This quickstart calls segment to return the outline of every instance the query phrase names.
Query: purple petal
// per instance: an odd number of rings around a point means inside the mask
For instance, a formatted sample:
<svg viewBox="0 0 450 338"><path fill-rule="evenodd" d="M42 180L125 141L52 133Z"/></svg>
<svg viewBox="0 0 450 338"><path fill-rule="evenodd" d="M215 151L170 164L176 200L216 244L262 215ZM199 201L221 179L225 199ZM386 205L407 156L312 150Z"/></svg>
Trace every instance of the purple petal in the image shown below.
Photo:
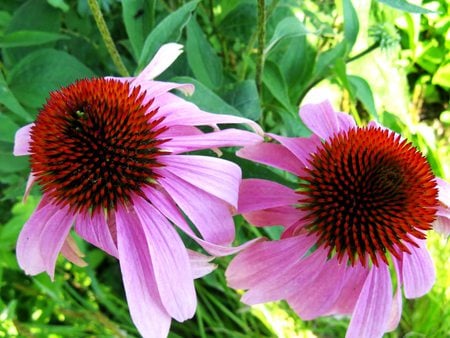
<svg viewBox="0 0 450 338"><path fill-rule="evenodd" d="M104 213L95 213L91 215L90 213L82 213L76 218L75 225L75 230L83 239L99 248L114 257L118 258L118 254L117 247L106 221Z"/></svg>
<svg viewBox="0 0 450 338"><path fill-rule="evenodd" d="M143 337L167 337L170 326L171 318L162 305L150 260L149 253L149 249L145 240L145 235L140 222L134 213L129 213L121 207L116 214L118 250L120 266L128 305L131 316L134 323Z"/></svg>
<svg viewBox="0 0 450 338"><path fill-rule="evenodd" d="M398 278L397 285L392 304L391 312L390 313L389 318L386 329L386 332L391 332L397 328L401 318L402 308L402 294L401 287L402 283L401 278L401 270L400 270L396 259L393 260L396 273Z"/></svg>
<svg viewBox="0 0 450 338"><path fill-rule="evenodd" d="M87 263L83 260L84 254L81 252L72 236L69 234L66 239L61 249L61 254L67 259L73 263L81 267L87 266Z"/></svg>
<svg viewBox="0 0 450 338"><path fill-rule="evenodd" d="M450 234L450 218L441 216L438 215L436 219L433 223L433 229L437 232L445 236L449 236Z"/></svg>
<svg viewBox="0 0 450 338"><path fill-rule="evenodd" d="M307 167L309 163L311 156L322 143L321 139L316 135L312 135L307 138L296 137L298 138L285 137L274 134L269 133L268 135L277 141L282 145L288 149L291 153L295 155L302 164Z"/></svg>
<svg viewBox="0 0 450 338"><path fill-rule="evenodd" d="M268 226L281 225L287 227L303 218L305 213L299 209L291 206L283 206L279 207L271 208L255 211L248 212L243 215L248 222L253 225L258 226Z"/></svg>
<svg viewBox="0 0 450 338"><path fill-rule="evenodd" d="M213 271L217 266L209 262L215 258L212 256L208 256L195 251L187 249L188 254L192 273L193 278L197 279L206 275Z"/></svg>
<svg viewBox="0 0 450 338"><path fill-rule="evenodd" d="M310 130L321 138L326 140L335 134L341 131L345 131L353 127L356 127L356 124L352 117L347 114L334 111L329 101L323 101L322 103L314 104L306 104L300 108L300 117L305 124Z"/></svg>
<svg viewBox="0 0 450 338"><path fill-rule="evenodd" d="M171 197L192 222L206 241L221 245L228 245L234 240L235 232L230 205L226 203L222 200L206 192L166 171L163 178L157 179L161 185L168 193Z"/></svg>
<svg viewBox="0 0 450 338"><path fill-rule="evenodd" d="M238 209L239 213L246 213L250 211L260 210L270 208L285 206L295 204L298 202L299 196L295 191L281 184L266 180L260 179L243 179L239 191L239 205Z"/></svg>
<svg viewBox="0 0 450 338"><path fill-rule="evenodd" d="M436 277L433 262L427 249L426 248L424 240L418 241L419 249L409 244L406 244L411 253L411 254L404 253L403 258L402 273L405 297L410 299L413 298L417 298L422 296L429 292L435 282Z"/></svg>
<svg viewBox="0 0 450 338"><path fill-rule="evenodd" d="M260 143L258 144L250 145L243 148L236 152L237 156L254 161L285 170L297 175L302 175L304 172L302 162L287 149L281 145L272 143Z"/></svg>
<svg viewBox="0 0 450 338"><path fill-rule="evenodd" d="M205 134L178 136L174 137L164 144L164 147L174 154L198 150L216 148L224 147L245 146L252 145L262 141L262 137L254 133L236 129L226 129L224 130Z"/></svg>
<svg viewBox="0 0 450 338"><path fill-rule="evenodd" d="M29 155L29 146L31 139L31 134L30 136L31 129L34 125L34 123L33 123L26 125L17 130L16 134L15 135L15 139L13 153L16 156Z"/></svg>
<svg viewBox="0 0 450 338"><path fill-rule="evenodd" d="M24 194L22 201L24 202L26 201L28 197L32 187L35 182L36 177L32 174L34 173L30 173L30 174L28 177Z"/></svg>
<svg viewBox="0 0 450 338"><path fill-rule="evenodd" d="M155 277L162 303L169 314L178 321L183 321L190 318L194 315L197 303L190 263L187 251L181 239L172 226L153 206L143 199L138 197L134 199L135 209L143 227L149 250Z"/></svg>
<svg viewBox="0 0 450 338"><path fill-rule="evenodd" d="M19 235L16 248L17 257L19 265L27 274L34 275L46 271L53 280L55 266L57 257L69 233L73 220L74 216L70 214L67 208L54 205L45 201L45 194L40 204L24 226Z"/></svg>
<svg viewBox="0 0 450 338"><path fill-rule="evenodd" d="M150 62L138 76L136 80L151 80L155 78L168 68L178 57L183 51L182 48L184 47L180 44L174 43L167 43L159 48L152 60Z"/></svg>
<svg viewBox="0 0 450 338"><path fill-rule="evenodd" d="M379 267L372 266L365 282L353 312L352 318L349 325L346 336L347 338L374 337L381 337L386 332L392 305L392 290L391 279L387 265L382 263Z"/></svg>

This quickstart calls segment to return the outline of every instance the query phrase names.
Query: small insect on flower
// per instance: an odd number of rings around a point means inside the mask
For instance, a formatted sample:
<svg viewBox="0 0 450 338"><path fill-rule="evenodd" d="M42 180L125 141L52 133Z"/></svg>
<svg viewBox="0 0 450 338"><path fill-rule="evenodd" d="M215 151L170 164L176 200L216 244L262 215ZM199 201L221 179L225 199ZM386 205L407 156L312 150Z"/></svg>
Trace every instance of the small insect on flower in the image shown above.
<svg viewBox="0 0 450 338"><path fill-rule="evenodd" d="M358 127L349 115L333 111L328 102L303 106L300 110L301 119L313 133L309 138L290 138L268 133L275 142L247 146L237 152L238 156L285 170L297 176L299 182L296 190L271 181L256 179L246 179L241 183L238 211L251 223L257 226L284 225L284 230L279 240L256 243L237 255L230 264L226 273L229 285L235 288L248 290L242 298L243 303L252 304L285 299L303 320L336 314L352 316L346 337L379 337L397 327L401 316L402 288L406 298L420 297L430 290L435 280L434 267L425 245L426 232L434 226L444 227L450 216L448 207L450 200L448 184L434 176L426 159L413 145L399 135L373 122L365 127ZM393 283L397 287L393 296Z"/></svg>
<svg viewBox="0 0 450 338"><path fill-rule="evenodd" d="M249 120L233 116L208 113L170 92L174 88L190 95L194 89L192 85L156 81L152 80L168 67L182 51L180 45L172 43L162 46L148 66L136 78L111 78L83 79L52 93L33 123L20 129L16 135L14 155L30 155L31 171L26 193L35 182L40 186L43 194L41 202L20 233L16 249L19 265L31 276L45 271L53 278L57 256L61 252L66 258L80 265L84 264L81 253L70 236L72 225L78 235L119 260L127 299L132 319L143 337L167 337L172 318L183 321L193 316L196 308L196 298L193 280L210 272L214 267L209 263L212 257L189 250L185 247L174 226L188 235L212 255L226 255L241 249L229 247L234 238L232 211L236 209L242 170L234 163L218 158L183 153L204 149L250 145L260 141L262 132L259 126ZM218 124L246 124L258 133L235 129L219 129ZM194 224L200 236L196 235L187 223L185 216ZM211 126L212 131L204 134L197 126Z"/></svg>

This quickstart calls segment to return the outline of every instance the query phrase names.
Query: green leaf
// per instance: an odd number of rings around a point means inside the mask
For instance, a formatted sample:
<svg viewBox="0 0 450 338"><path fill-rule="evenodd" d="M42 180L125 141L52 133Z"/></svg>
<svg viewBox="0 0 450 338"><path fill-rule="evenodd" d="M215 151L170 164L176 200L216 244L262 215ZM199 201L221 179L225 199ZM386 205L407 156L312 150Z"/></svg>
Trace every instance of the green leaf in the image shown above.
<svg viewBox="0 0 450 338"><path fill-rule="evenodd" d="M0 114L0 141L3 141L13 143L16 130L20 127L14 122L6 115L4 114Z"/></svg>
<svg viewBox="0 0 450 338"><path fill-rule="evenodd" d="M219 88L222 84L223 78L223 70L221 61L214 51L200 27L194 18L192 19L187 26L187 33L186 52L188 63L196 78L210 88L213 89Z"/></svg>
<svg viewBox="0 0 450 338"><path fill-rule="evenodd" d="M265 64L263 76L263 83L278 102L287 110L294 113L296 109L294 107L291 103L289 98L287 85L283 75L280 70L277 64L273 62L267 61Z"/></svg>
<svg viewBox="0 0 450 338"><path fill-rule="evenodd" d="M348 44L348 50L350 51L356 41L359 30L359 23L357 14L355 9L352 4L351 0L343 0L344 27L344 34L345 40Z"/></svg>
<svg viewBox="0 0 450 338"><path fill-rule="evenodd" d="M255 81L253 80L246 80L235 85L233 90L227 93L226 97L227 101L240 111L244 117L256 121L261 117L261 110L259 97Z"/></svg>
<svg viewBox="0 0 450 338"><path fill-rule="evenodd" d="M37 108L42 106L50 92L73 82L78 79L85 78L89 78L95 76L93 72L75 58L65 52L48 49L42 49L30 54L13 67L8 76L8 83L11 90L22 104L29 107Z"/></svg>
<svg viewBox="0 0 450 338"><path fill-rule="evenodd" d="M308 31L304 25L295 17L287 17L278 23L272 36L264 51L264 54L268 54L276 44L285 38L305 35L308 34Z"/></svg>
<svg viewBox="0 0 450 338"><path fill-rule="evenodd" d="M36 31L22 30L10 33L0 37L0 48L4 48L25 47L30 46L39 45L60 40L65 39L69 39L69 37L61 34L49 32L41 31Z"/></svg>
<svg viewBox="0 0 450 338"><path fill-rule="evenodd" d="M319 54L315 65L314 72L312 77L314 81L318 81L326 77L331 71L334 67L336 60L345 56L348 50L348 43L342 42L326 51Z"/></svg>
<svg viewBox="0 0 450 338"><path fill-rule="evenodd" d="M354 93L357 99L361 101L371 116L378 122L378 116L375 105L374 100L373 94L369 84L364 78L358 76L348 75L347 79L354 89Z"/></svg>
<svg viewBox="0 0 450 338"><path fill-rule="evenodd" d="M147 36L154 24L154 13L156 4L156 0L131 0L127 1L122 1L122 11L125 28L130 41L135 59L137 60L144 44L144 37Z"/></svg>
<svg viewBox="0 0 450 338"><path fill-rule="evenodd" d="M70 9L69 5L63 0L47 0L48 3L52 6L56 8L58 8L64 12L68 12Z"/></svg>
<svg viewBox="0 0 450 338"><path fill-rule="evenodd" d="M440 67L438 69L434 75L433 76L432 80L432 84L437 85L450 89L450 63L447 63L447 64Z"/></svg>
<svg viewBox="0 0 450 338"><path fill-rule="evenodd" d="M16 172L22 171L28 168L29 164L28 158L23 156L19 157L13 156L12 152L12 148L8 151L0 150L0 173L5 174L18 173Z"/></svg>
<svg viewBox="0 0 450 338"><path fill-rule="evenodd" d="M199 0L195 0L187 3L164 18L147 37L144 43L139 59L137 72L139 72L144 68L154 55L161 45L168 42L175 42L179 40L183 29L189 21L198 4Z"/></svg>
<svg viewBox="0 0 450 338"><path fill-rule="evenodd" d="M423 14L433 13L433 11L424 8L410 3L404 0L377 0L381 3L383 3L393 8L412 13L416 13Z"/></svg>
<svg viewBox="0 0 450 338"><path fill-rule="evenodd" d="M21 105L16 98L9 88L2 74L0 72L0 103L6 107L12 112L25 121L23 122L32 122L33 118Z"/></svg>
<svg viewBox="0 0 450 338"><path fill-rule="evenodd" d="M185 99L196 104L200 108L206 111L214 113L232 115L239 116L243 116L237 109L230 105L221 98L202 83L190 77L182 76L173 78L172 81L179 83L192 83L195 87L195 91L192 96L182 97Z"/></svg>

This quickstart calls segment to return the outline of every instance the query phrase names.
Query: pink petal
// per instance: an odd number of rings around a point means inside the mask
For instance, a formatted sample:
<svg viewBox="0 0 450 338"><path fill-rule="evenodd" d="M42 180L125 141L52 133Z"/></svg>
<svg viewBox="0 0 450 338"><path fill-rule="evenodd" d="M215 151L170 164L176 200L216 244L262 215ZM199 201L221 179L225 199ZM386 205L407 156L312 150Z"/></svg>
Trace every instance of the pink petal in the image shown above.
<svg viewBox="0 0 450 338"><path fill-rule="evenodd" d="M304 320L310 320L326 314L334 304L340 294L343 287L346 275L345 273L346 263L342 264L338 263L337 259L333 258L325 262L319 270L319 272L314 279L310 279L307 286L302 287L300 292L295 292L293 297L288 298L289 303L295 312ZM306 273L306 271L302 271L302 273Z"/></svg>
<svg viewBox="0 0 450 338"><path fill-rule="evenodd" d="M448 217L439 216L439 213L436 219L433 223L433 229L437 232L445 236L449 236L450 234L450 218Z"/></svg>
<svg viewBox="0 0 450 338"><path fill-rule="evenodd" d="M34 275L46 271L53 280L55 266L57 257L69 233L74 217L69 213L67 208L54 205L45 201L45 194L40 204L24 226L19 235L16 248L16 252L19 265L27 274Z"/></svg>
<svg viewBox="0 0 450 338"><path fill-rule="evenodd" d="M28 177L24 194L22 201L24 202L26 201L28 197L32 187L34 183L36 178L33 174L34 173L30 173L30 174Z"/></svg>
<svg viewBox="0 0 450 338"><path fill-rule="evenodd" d="M307 127L314 133L325 140L329 138L340 131L344 131L356 126L356 124L352 117L347 114L334 111L329 101L323 101L322 103L314 104L306 104L300 108L300 117Z"/></svg>
<svg viewBox="0 0 450 338"><path fill-rule="evenodd" d="M208 256L192 250L187 250L189 258L192 274L193 278L197 279L206 275L213 271L217 266L209 262L215 258L212 256Z"/></svg>
<svg viewBox="0 0 450 338"><path fill-rule="evenodd" d="M262 141L261 136L251 132L231 128L220 131L203 134L179 136L174 137L163 145L173 154L174 154L192 151L215 148L223 147L246 146L254 144Z"/></svg>
<svg viewBox="0 0 450 338"><path fill-rule="evenodd" d="M248 222L253 225L258 226L268 226L281 225L287 227L292 224L298 221L304 217L304 212L294 207L290 206L282 206L280 207L270 208L257 211L248 212L243 215Z"/></svg>
<svg viewBox="0 0 450 338"><path fill-rule="evenodd" d="M382 264L378 267L372 266L363 287L353 312L352 318L349 325L346 336L347 338L374 337L381 337L386 332L390 313L392 306L392 290L391 279L387 264Z"/></svg>
<svg viewBox="0 0 450 338"><path fill-rule="evenodd" d="M104 251L114 257L118 258L118 253L117 248L110 230L107 224L104 213L95 213L91 215L90 213L82 213L77 216L75 223L75 230L83 239Z"/></svg>
<svg viewBox="0 0 450 338"><path fill-rule="evenodd" d="M250 246L255 242L261 239L257 239L251 240L241 245L242 246L232 247L228 246L229 242L223 245L206 241L198 237L192 230L175 204L171 197L168 196L167 192L153 188L149 188L144 190L146 196L159 211L186 234L189 236L201 246L210 254L216 256L224 256L233 254L242 250ZM224 240L217 237L216 241L220 242Z"/></svg>
<svg viewBox="0 0 450 338"><path fill-rule="evenodd" d="M138 76L136 80L151 80L155 78L167 69L178 57L183 52L182 48L184 47L180 44L174 43L167 43L158 50L153 58L150 62Z"/></svg>
<svg viewBox="0 0 450 338"><path fill-rule="evenodd" d="M160 117L161 113L159 110L163 107L166 98L170 93L170 97L177 97L177 96L168 92L175 89L180 91L185 94L192 94L194 91L194 86L191 84L168 82L155 81L135 79L131 84L136 87L139 86L142 92L146 91L145 92L145 98L143 102L145 104L151 101L152 102L148 110L149 112L153 110L158 109L157 117ZM180 99L185 102L187 101Z"/></svg>
<svg viewBox="0 0 450 338"><path fill-rule="evenodd" d="M29 144L31 140L31 134L30 136L31 129L34 125L34 123L33 123L26 125L17 130L16 134L15 135L15 139L13 153L16 156L29 155Z"/></svg>
<svg viewBox="0 0 450 338"><path fill-rule="evenodd" d="M160 162L165 165L163 176L165 176L167 170L175 175L180 179L191 184L196 187L236 207L238 198L239 185L241 181L241 170L239 166L229 161L217 158L211 157L192 155L169 155L162 156Z"/></svg>
<svg viewBox="0 0 450 338"><path fill-rule="evenodd" d="M152 266L150 262L149 249L145 240L145 235L140 222L135 214L127 212L121 207L116 214L118 250L120 266L128 305L131 316L134 323L143 337L153 338L154 337L166 338L169 332L171 319L161 302L158 291Z"/></svg>
<svg viewBox="0 0 450 338"><path fill-rule="evenodd" d="M260 210L270 208L285 206L295 204L298 202L299 196L295 191L281 184L266 180L260 179L243 179L239 191L239 205L238 209L239 213L246 213L250 211Z"/></svg>
<svg viewBox="0 0 450 338"><path fill-rule="evenodd" d="M67 259L73 263L81 267L83 267L87 266L87 263L83 260L84 254L81 252L72 236L69 234L66 239L61 249L61 254Z"/></svg>
<svg viewBox="0 0 450 338"><path fill-rule="evenodd" d="M437 177L435 179L437 184L438 190L438 198L441 203L448 207L450 207L450 184L447 182Z"/></svg>
<svg viewBox="0 0 450 338"><path fill-rule="evenodd" d="M150 203L138 197L134 199L134 203L137 215L140 220L144 230L145 236L148 246L155 277L161 300L167 312L174 318L179 321L183 321L190 318L194 315L197 303L190 263L187 251L181 239L172 226Z"/></svg>
<svg viewBox="0 0 450 338"><path fill-rule="evenodd" d="M416 240L420 247L417 248L409 244L406 244L411 252L411 254L403 253L403 260L402 273L405 297L409 299L413 298L417 298L422 296L429 292L435 282L436 276L433 262L427 249L426 248L424 240Z"/></svg>
<svg viewBox="0 0 450 338"><path fill-rule="evenodd" d="M322 143L321 139L316 135L314 134L307 138L303 138L299 137L295 138L289 137L285 137L274 134L269 133L268 135L277 141L289 150L293 154L298 158L303 165L307 167L309 163L311 156Z"/></svg>
<svg viewBox="0 0 450 338"><path fill-rule="evenodd" d="M254 161L275 167L280 169L285 170L297 175L302 175L304 172L303 168L304 166L289 150L278 144L270 143L260 143L258 144L250 145L243 148L236 152L237 156Z"/></svg>
<svg viewBox="0 0 450 338"><path fill-rule="evenodd" d="M397 287L394 296L388 322L386 328L386 332L391 332L397 328L401 318L402 308L402 294L401 287L402 283L401 278L401 270L400 270L396 259L393 260L396 273L398 278L397 283Z"/></svg>
<svg viewBox="0 0 450 338"><path fill-rule="evenodd" d="M206 192L166 171L163 178L157 179L161 185L168 193L178 206L192 222L206 241L221 245L228 245L234 240L235 232L230 206L222 200Z"/></svg>

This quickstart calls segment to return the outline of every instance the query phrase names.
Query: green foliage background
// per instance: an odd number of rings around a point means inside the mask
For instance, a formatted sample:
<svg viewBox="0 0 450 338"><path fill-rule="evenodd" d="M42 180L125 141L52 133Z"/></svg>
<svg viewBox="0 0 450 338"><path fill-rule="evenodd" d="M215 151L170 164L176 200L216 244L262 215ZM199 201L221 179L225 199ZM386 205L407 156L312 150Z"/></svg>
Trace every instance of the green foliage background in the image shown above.
<svg viewBox="0 0 450 338"><path fill-rule="evenodd" d="M449 101L450 79L450 5L444 0L409 3L401 0L341 0L333 1L255 0L203 1L101 0L99 4L119 57L114 60L97 26L87 0L1 0L0 10L0 337L130 337L139 336L129 317L117 261L80 240L89 267L79 268L62 259L58 261L55 281L51 282L47 275L28 277L18 268L14 251L17 235L39 200L39 189L34 190L25 204L21 200L29 170L28 159L12 156L15 130L32 121L50 92L81 78L97 76L137 74L147 64L162 43L178 41L185 46L185 53L158 79L194 83L197 91L190 99L206 111L244 116L260 123L266 131L292 136L306 136L308 132L298 117L298 106L312 97L329 98L336 107L349 112L361 123L375 119L411 140L428 158L436 175L450 179L450 118ZM308 322L301 321L284 302L248 307L239 302L239 294L225 286L224 271L229 258L216 259L218 267L214 273L196 282L199 304L195 318L184 323L173 322L170 337L343 337L348 323L346 318L324 318ZM402 320L398 329L386 337L450 337L450 275L448 271L447 239L432 233L428 244L437 268L438 279L432 291L422 299L405 301ZM241 164L245 177L265 177L291 185L295 182L287 175L236 158L230 150L223 156ZM257 229L249 227L240 217L236 217L237 245L256 236L278 237L279 229Z"/></svg>

